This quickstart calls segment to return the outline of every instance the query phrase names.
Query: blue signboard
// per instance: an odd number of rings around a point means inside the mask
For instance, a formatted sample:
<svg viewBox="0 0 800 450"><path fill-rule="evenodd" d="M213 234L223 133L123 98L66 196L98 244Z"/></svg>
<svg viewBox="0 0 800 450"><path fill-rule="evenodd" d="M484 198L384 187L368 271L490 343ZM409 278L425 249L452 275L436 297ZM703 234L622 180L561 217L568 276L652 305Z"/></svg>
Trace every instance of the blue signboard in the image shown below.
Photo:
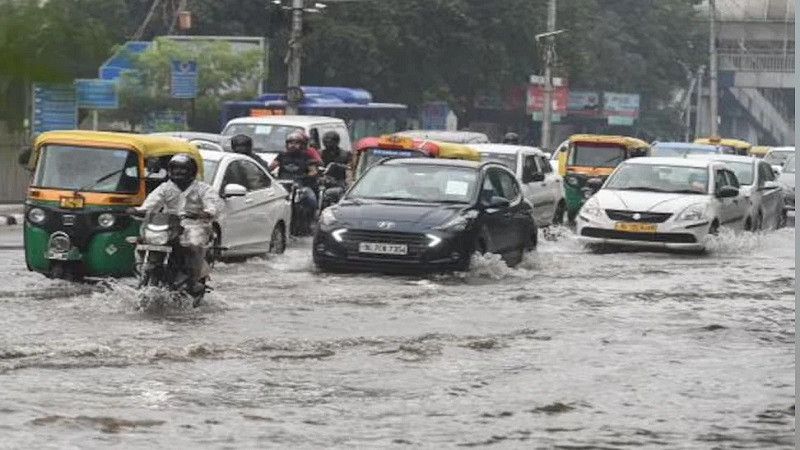
<svg viewBox="0 0 800 450"><path fill-rule="evenodd" d="M114 81L95 79L79 79L75 81L75 87L77 98L78 107L88 109L116 109L118 106L118 100L116 82Z"/></svg>
<svg viewBox="0 0 800 450"><path fill-rule="evenodd" d="M34 83L33 94L33 102L32 131L34 135L47 131L56 130L67 130L77 128L77 111L75 93L75 87L71 84L54 84Z"/></svg>
<svg viewBox="0 0 800 450"><path fill-rule="evenodd" d="M132 56L136 54L144 51L150 47L152 43L148 41L128 41L110 58L99 68L99 78L105 80L113 80L117 79L122 71L134 69L133 59Z"/></svg>
<svg viewBox="0 0 800 450"><path fill-rule="evenodd" d="M171 96L174 98L195 98L197 90L197 66L196 61L187 61L173 60L171 64Z"/></svg>
<svg viewBox="0 0 800 450"><path fill-rule="evenodd" d="M142 132L145 133L161 132L178 131L184 131L188 129L186 121L186 114L181 111L159 111L147 115L142 122Z"/></svg>

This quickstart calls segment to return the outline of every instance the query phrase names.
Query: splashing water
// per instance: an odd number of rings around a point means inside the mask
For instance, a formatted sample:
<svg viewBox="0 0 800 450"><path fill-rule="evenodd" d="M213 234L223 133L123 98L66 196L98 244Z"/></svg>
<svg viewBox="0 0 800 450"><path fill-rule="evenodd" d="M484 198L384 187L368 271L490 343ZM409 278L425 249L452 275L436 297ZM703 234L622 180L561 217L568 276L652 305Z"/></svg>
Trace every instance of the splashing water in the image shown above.
<svg viewBox="0 0 800 450"><path fill-rule="evenodd" d="M765 237L767 233L761 232L756 233L746 232L738 232L725 228L721 228L717 236L706 236L706 249L709 254L720 256L725 256L752 253L761 248Z"/></svg>

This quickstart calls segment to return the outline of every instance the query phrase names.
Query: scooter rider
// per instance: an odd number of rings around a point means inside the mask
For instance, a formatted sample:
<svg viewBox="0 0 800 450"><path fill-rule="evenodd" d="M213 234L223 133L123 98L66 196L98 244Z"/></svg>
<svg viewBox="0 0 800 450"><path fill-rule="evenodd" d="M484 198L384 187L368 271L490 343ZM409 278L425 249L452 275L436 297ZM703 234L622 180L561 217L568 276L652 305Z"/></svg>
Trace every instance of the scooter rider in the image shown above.
<svg viewBox="0 0 800 450"><path fill-rule="evenodd" d="M308 138L303 131L298 130L289 134L286 138L286 152L277 155L267 169L271 172L278 168L278 179L289 180L299 180L305 194L304 206L312 213L316 211L317 207L316 191L318 191L317 168L321 161L315 156L317 152L310 153L308 147Z"/></svg>
<svg viewBox="0 0 800 450"><path fill-rule="evenodd" d="M327 168L331 163L342 165L344 170L335 170L329 175L335 182L343 187L347 185L347 167L350 163L351 153L343 149L339 146L340 142L340 135L335 131L327 131L323 137L323 142L324 148L322 152L322 166Z"/></svg>
<svg viewBox="0 0 800 450"><path fill-rule="evenodd" d="M147 212L158 211L187 216L180 222L184 230L180 238L180 243L187 266L191 269L192 281L189 291L193 294L204 286L198 282L209 275L210 268L205 259L208 243L213 232L212 223L219 219L222 209L222 200L216 192L209 184L196 179L198 169L196 161L189 154L181 153L170 158L167 169L169 180L163 183L149 194L140 207L128 208L127 212L132 215L140 215Z"/></svg>
<svg viewBox="0 0 800 450"><path fill-rule="evenodd" d="M269 164L258 155L253 152L253 146L252 139L248 136L244 134L237 134L231 138L230 145L233 152L245 155L252 159L266 170L269 170Z"/></svg>

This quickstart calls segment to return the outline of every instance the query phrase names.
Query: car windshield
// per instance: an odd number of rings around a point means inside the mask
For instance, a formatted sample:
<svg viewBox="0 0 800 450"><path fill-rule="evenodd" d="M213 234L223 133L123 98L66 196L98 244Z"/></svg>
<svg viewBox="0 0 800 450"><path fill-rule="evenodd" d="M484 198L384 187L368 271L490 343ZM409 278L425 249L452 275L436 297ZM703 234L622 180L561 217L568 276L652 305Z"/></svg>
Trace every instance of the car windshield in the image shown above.
<svg viewBox="0 0 800 450"><path fill-rule="evenodd" d="M575 144L569 154L568 164L577 166L598 167L615 167L625 159L625 149L617 146L604 146Z"/></svg>
<svg viewBox="0 0 800 450"><path fill-rule="evenodd" d="M293 132L298 131L303 131L301 127L292 126L265 124L254 124L240 123L230 125L224 130L223 134L227 136L233 136L239 134L244 134L250 137L253 141L253 149L257 152L283 152L286 147L286 137Z"/></svg>
<svg viewBox="0 0 800 450"><path fill-rule="evenodd" d="M497 162L503 165L516 174L517 159L517 155L507 154L503 154L484 152L486 153L481 153L481 160L484 162Z"/></svg>
<svg viewBox="0 0 800 450"><path fill-rule="evenodd" d="M136 152L118 149L61 145L46 145L41 150L32 184L34 187L102 192L135 193L139 191L140 183L138 163L139 159Z"/></svg>
<svg viewBox="0 0 800 450"><path fill-rule="evenodd" d="M217 169L219 165L219 161L204 159L203 162L203 176L204 182L209 184L213 184L214 178L216 174Z"/></svg>
<svg viewBox="0 0 800 450"><path fill-rule="evenodd" d="M357 199L392 200L438 203L470 203L476 194L477 184L477 172L471 169L433 165L384 165L373 168L362 177L348 194L348 198Z"/></svg>
<svg viewBox="0 0 800 450"><path fill-rule="evenodd" d="M753 184L754 174L754 167L753 163L749 162L729 162L725 164L735 173L736 177L741 185L749 185Z"/></svg>
<svg viewBox="0 0 800 450"><path fill-rule="evenodd" d="M616 190L627 190L674 193L704 194L708 193L708 172L706 168L667 165L659 164L627 164L618 168L616 172L610 177L604 188Z"/></svg>
<svg viewBox="0 0 800 450"><path fill-rule="evenodd" d="M714 148L698 147L674 147L666 145L656 145L653 149L653 156L664 157L685 157L686 155L699 154L713 154L717 152Z"/></svg>
<svg viewBox="0 0 800 450"><path fill-rule="evenodd" d="M794 152L790 151L775 151L773 150L764 157L764 161L772 165L783 165L789 158L789 157L793 156Z"/></svg>
<svg viewBox="0 0 800 450"><path fill-rule="evenodd" d="M414 150L395 149L369 148L362 152L361 162L359 164L359 174L363 174L368 169L384 159L389 158L401 158L420 157L425 155L422 152Z"/></svg>
<svg viewBox="0 0 800 450"><path fill-rule="evenodd" d="M795 173L795 158L793 154L786 162L783 168L783 173Z"/></svg>

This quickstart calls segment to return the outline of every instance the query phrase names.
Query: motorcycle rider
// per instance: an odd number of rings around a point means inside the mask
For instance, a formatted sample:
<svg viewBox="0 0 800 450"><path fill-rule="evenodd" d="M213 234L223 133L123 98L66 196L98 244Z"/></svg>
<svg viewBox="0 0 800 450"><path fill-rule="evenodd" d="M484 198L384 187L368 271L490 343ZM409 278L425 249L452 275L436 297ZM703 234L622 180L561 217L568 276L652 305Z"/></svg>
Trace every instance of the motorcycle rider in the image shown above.
<svg viewBox="0 0 800 450"><path fill-rule="evenodd" d="M317 167L321 163L315 151L311 154L308 147L308 137L301 129L286 136L286 151L277 155L267 169L271 172L278 168L278 179L300 181L304 195L304 206L313 215L317 208L317 199L316 194L318 190L317 175Z"/></svg>
<svg viewBox="0 0 800 450"><path fill-rule="evenodd" d="M338 164L349 167L351 157L351 153L343 149L339 146L340 142L340 135L335 131L328 131L323 136L323 142L324 148L322 152L322 166L327 168L331 163ZM346 186L347 182L347 173L349 172L345 167L345 170L336 170L331 176L338 185Z"/></svg>
<svg viewBox="0 0 800 450"><path fill-rule="evenodd" d="M520 143L520 138L518 134L514 132L508 132L504 135L502 143L504 144L515 145L519 145Z"/></svg>
<svg viewBox="0 0 800 450"><path fill-rule="evenodd" d="M193 157L185 153L179 153L170 159L167 169L169 179L150 193L139 207L128 208L127 212L132 215L140 215L147 212L163 212L185 216L180 223L184 230L180 238L180 244L191 278L188 291L193 295L199 294L199 290L204 288L201 280L209 275L210 268L206 260L207 245L211 238L213 230L212 223L220 218L222 207L222 200L210 185L196 178L198 167Z"/></svg>
<svg viewBox="0 0 800 450"><path fill-rule="evenodd" d="M266 170L269 170L269 164L258 155L253 152L253 146L252 139L248 136L244 134L237 134L231 138L230 144L233 152L245 155L252 159Z"/></svg>

